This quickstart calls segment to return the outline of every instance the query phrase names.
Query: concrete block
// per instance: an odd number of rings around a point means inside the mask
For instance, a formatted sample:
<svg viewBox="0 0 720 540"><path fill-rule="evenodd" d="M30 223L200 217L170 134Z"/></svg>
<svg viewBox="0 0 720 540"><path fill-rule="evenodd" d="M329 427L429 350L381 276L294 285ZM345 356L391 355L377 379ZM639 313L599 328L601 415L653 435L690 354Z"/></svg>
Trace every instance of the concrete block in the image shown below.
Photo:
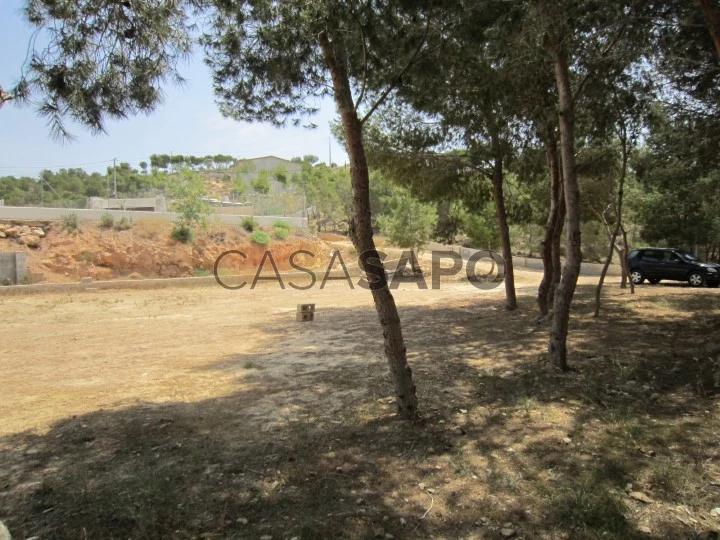
<svg viewBox="0 0 720 540"><path fill-rule="evenodd" d="M27 277L27 254L23 252L4 252L0 254L0 283L8 280L13 284L23 284Z"/></svg>
<svg viewBox="0 0 720 540"><path fill-rule="evenodd" d="M297 307L297 311L298 313L305 312L309 312L314 313L315 311L315 304L298 304Z"/></svg>
<svg viewBox="0 0 720 540"><path fill-rule="evenodd" d="M313 321L314 319L314 312L306 311L302 311L304 312L299 312L296 314L296 318L297 322L306 322Z"/></svg>

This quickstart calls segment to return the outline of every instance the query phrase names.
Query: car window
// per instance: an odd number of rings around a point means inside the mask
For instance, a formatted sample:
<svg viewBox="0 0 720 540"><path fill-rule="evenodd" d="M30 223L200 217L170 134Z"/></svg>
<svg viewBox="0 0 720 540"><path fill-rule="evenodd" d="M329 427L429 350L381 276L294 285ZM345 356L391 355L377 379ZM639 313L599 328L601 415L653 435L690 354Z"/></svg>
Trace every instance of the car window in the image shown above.
<svg viewBox="0 0 720 540"><path fill-rule="evenodd" d="M689 262L698 262L698 259L692 255L688 253L684 252L683 251L680 255L682 256L682 258Z"/></svg>
<svg viewBox="0 0 720 540"><path fill-rule="evenodd" d="M657 251L653 250L645 250L641 255L640 259L644 261L655 262L659 262L661 259L661 253Z"/></svg>
<svg viewBox="0 0 720 540"><path fill-rule="evenodd" d="M664 261L667 262L675 263L680 261L680 258L676 253L668 251L664 253Z"/></svg>

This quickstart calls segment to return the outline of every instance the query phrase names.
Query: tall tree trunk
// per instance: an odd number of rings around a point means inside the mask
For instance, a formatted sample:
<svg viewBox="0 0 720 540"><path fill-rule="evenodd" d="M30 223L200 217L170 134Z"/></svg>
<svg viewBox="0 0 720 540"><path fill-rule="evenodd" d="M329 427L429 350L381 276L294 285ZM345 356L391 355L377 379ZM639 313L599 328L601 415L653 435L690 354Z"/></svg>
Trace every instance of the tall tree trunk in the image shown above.
<svg viewBox="0 0 720 540"><path fill-rule="evenodd" d="M492 145L496 147L496 154L491 178L497 218L501 242L502 255L504 259L505 267L505 273L504 280L506 296L506 308L511 311L517 309L517 302L514 281L514 275L509 228L504 200L503 183L504 179L503 168L503 159L497 152L498 141L494 140Z"/></svg>
<svg viewBox="0 0 720 540"><path fill-rule="evenodd" d="M616 224L610 236L609 252L602 270L595 293L595 301L594 318L599 317L601 300L601 293L604 281L611 262L613 253L616 251L620 252L620 264L622 269L623 279L627 274L627 263L625 255L626 249L624 245L622 250L618 250L616 244L617 239L622 227L622 217L624 193L624 185L626 177L629 157L628 140L628 136L626 123L622 115L622 111L618 111L618 129L617 133L620 141L621 159L621 167L618 185L617 200L615 206L615 214ZM603 213L601 216L609 233L609 227Z"/></svg>
<svg viewBox="0 0 720 540"><path fill-rule="evenodd" d="M626 249L623 247L618 247L616 244L615 250L617 255L620 262L621 270L621 280L620 289L626 289L627 287L629 275L628 276L627 261L626 262L627 255ZM622 242L622 229L621 231L620 237Z"/></svg>
<svg viewBox="0 0 720 540"><path fill-rule="evenodd" d="M555 294L560 283L562 272L562 263L561 259L562 253L562 246L563 230L565 226L566 216L566 208L564 195L562 167L560 167L560 181L559 186L560 190L559 197L559 203L557 227L555 228L552 239L552 256L553 274L552 279L548 293L548 306L553 306L554 302Z"/></svg>
<svg viewBox="0 0 720 540"><path fill-rule="evenodd" d="M562 191L561 184L560 166L557 149L557 142L553 128L548 127L545 141L548 166L551 178L551 187L550 191L551 199L550 209L545 228L544 238L541 243L541 256L543 263L543 277L539 286L537 299L539 311L542 316L547 315L554 295L553 287L556 268L555 269L553 254L557 228L562 229L560 210L561 196ZM559 265L559 252L558 254L558 267ZM559 234L557 236L559 245ZM560 273L558 269L558 279Z"/></svg>
<svg viewBox="0 0 720 540"><path fill-rule="evenodd" d="M718 57L720 60L720 18L713 4L713 0L698 0L702 12L706 20L706 24L714 42Z"/></svg>
<svg viewBox="0 0 720 540"><path fill-rule="evenodd" d="M357 114L353 100L347 70L347 62L342 38L323 33L319 37L319 42L331 74L335 100L341 119L346 147L350 159L352 196L352 212L350 227L351 238L360 258L360 264L364 271L372 276L370 288L383 332L385 354L388 361L394 384L398 414L405 419L415 419L417 412L417 399L411 371L408 364L400 320L395 302L388 286L384 268L374 243L371 222L368 167L363 143L362 126Z"/></svg>
<svg viewBox="0 0 720 540"><path fill-rule="evenodd" d="M567 339L571 304L577 283L581 262L580 196L577 178L574 144L574 105L566 53L558 39L551 48L558 96L558 111L561 145L561 156L563 176L563 186L567 217L566 257L560 282L555 294L552 324L548 350L551 365L557 369L564 371L568 369L567 356Z"/></svg>
<svg viewBox="0 0 720 540"><path fill-rule="evenodd" d="M625 278L629 282L630 290L631 294L635 294L635 288L634 284L630 278L629 280L629 271L628 262L627 258L629 254L629 246L627 237L627 233L625 227L621 224L621 235L623 250L622 248L623 254L621 260L623 271Z"/></svg>

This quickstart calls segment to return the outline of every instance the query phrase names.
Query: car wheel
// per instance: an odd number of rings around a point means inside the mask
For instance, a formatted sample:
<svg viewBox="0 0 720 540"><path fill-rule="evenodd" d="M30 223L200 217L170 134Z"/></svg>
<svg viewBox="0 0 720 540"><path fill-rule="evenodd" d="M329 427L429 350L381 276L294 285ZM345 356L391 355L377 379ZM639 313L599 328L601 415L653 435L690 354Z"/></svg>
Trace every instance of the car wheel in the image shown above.
<svg viewBox="0 0 720 540"><path fill-rule="evenodd" d="M692 272L688 277L688 283L693 287L699 287L703 285L705 281L705 277L701 273L697 272Z"/></svg>
<svg viewBox="0 0 720 540"><path fill-rule="evenodd" d="M640 270L636 269L631 271L630 276L633 283L633 284L637 285L642 284L645 278L644 273Z"/></svg>
<svg viewBox="0 0 720 540"><path fill-rule="evenodd" d="M656 278L651 278L653 279L648 279L649 283L652 285L658 284L660 281L660 279Z"/></svg>

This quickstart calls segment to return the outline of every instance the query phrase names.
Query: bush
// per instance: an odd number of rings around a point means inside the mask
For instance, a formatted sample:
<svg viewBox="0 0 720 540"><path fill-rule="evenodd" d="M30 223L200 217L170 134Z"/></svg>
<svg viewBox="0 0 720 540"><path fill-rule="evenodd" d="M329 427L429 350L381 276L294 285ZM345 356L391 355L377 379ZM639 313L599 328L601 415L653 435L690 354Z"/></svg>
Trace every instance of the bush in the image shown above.
<svg viewBox="0 0 720 540"><path fill-rule="evenodd" d="M92 252L85 250L83 250L76 255L76 258L78 261L92 263L94 260L94 256Z"/></svg>
<svg viewBox="0 0 720 540"><path fill-rule="evenodd" d="M242 219L241 223L241 227L246 231L249 233L252 233L258 225L257 221L252 217L246 217Z"/></svg>
<svg viewBox="0 0 720 540"><path fill-rule="evenodd" d="M182 243L188 243L192 241L194 237L194 233L193 229L186 225L176 224L173 228L171 233L171 237L175 240Z"/></svg>
<svg viewBox="0 0 720 540"><path fill-rule="evenodd" d="M276 228L280 228L285 229L289 231L291 230L291 228L290 224L285 221L281 220L280 220L273 222L273 227Z"/></svg>
<svg viewBox="0 0 720 540"><path fill-rule="evenodd" d="M121 231L128 230L131 228L132 224L131 220L125 217L122 217L116 225L115 228L116 231Z"/></svg>
<svg viewBox="0 0 720 540"><path fill-rule="evenodd" d="M187 170L183 170L181 174L180 178L174 180L168 187L168 192L173 200L173 209L178 215L177 224L189 228L197 226L204 228L208 217L212 210L208 201L203 198L205 191L205 185L202 179L197 173Z"/></svg>
<svg viewBox="0 0 720 540"><path fill-rule="evenodd" d="M289 230L284 228L275 226L273 229L274 233L277 238L281 240L285 240L288 236L289 234Z"/></svg>
<svg viewBox="0 0 720 540"><path fill-rule="evenodd" d="M263 231L258 230L258 231L253 232L251 239L254 243L261 245L268 245L270 241L270 236Z"/></svg>
<svg viewBox="0 0 720 540"><path fill-rule="evenodd" d="M104 229L109 229L113 228L114 223L114 219L112 215L108 212L104 212L101 216L100 221L100 227Z"/></svg>
<svg viewBox="0 0 720 540"><path fill-rule="evenodd" d="M64 230L69 233L79 230L79 221L77 213L70 213L61 216L61 225Z"/></svg>

